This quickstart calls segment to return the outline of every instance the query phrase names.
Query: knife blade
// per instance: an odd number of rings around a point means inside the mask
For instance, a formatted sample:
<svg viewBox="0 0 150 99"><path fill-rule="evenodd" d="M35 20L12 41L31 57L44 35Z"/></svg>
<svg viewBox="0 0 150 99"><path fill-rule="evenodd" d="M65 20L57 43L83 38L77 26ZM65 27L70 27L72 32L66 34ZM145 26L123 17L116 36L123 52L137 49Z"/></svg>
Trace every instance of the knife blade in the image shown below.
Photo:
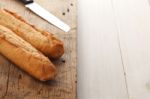
<svg viewBox="0 0 150 99"><path fill-rule="evenodd" d="M70 30L70 26L65 23L55 16L48 11L43 8L38 4L32 0L19 0L25 4L25 8L26 6L28 8L36 14L50 23L54 25L60 29L66 32L68 32Z"/></svg>

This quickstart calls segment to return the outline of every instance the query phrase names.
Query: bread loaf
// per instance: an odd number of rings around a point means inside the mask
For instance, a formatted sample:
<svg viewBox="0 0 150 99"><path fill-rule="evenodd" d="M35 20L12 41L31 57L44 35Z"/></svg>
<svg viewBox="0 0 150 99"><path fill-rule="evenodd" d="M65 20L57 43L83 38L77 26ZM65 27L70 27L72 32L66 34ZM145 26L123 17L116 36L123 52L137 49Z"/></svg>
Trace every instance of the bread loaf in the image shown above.
<svg viewBox="0 0 150 99"><path fill-rule="evenodd" d="M56 69L49 59L46 57L40 52L33 47L27 42L18 36L9 29L1 25L0 26L0 53L6 57L20 68L34 77L42 81L53 79L56 73Z"/></svg>
<svg viewBox="0 0 150 99"><path fill-rule="evenodd" d="M1 9L0 12L0 24L10 29L15 33L26 41L30 43L33 46L46 55L51 58L55 58L54 59L58 58L62 56L64 52L64 49L63 42L56 38L53 34L43 30L39 29L36 27L26 22L23 18L19 16L15 13L5 9Z"/></svg>

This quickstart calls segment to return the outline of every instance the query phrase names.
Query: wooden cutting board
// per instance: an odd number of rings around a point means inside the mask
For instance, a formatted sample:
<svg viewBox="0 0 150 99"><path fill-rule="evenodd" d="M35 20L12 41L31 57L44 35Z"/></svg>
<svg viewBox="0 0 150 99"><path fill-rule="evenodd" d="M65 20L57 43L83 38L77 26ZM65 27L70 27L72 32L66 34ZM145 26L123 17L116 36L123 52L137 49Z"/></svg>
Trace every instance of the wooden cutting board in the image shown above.
<svg viewBox="0 0 150 99"><path fill-rule="evenodd" d="M57 66L58 72L56 79L52 81L42 82L36 80L18 68L11 62L1 55L0 56L0 99L76 99L76 82L77 84L76 75L76 24L76 0L35 0L35 2L39 3L39 4L52 13L71 26L71 29L69 33L65 33L57 28L53 26L36 15L26 8L25 8L23 4L22 4L16 0L0 0L0 8L6 8L13 11L17 12L18 14L22 16L29 22L41 28L48 30L48 31L53 33L57 36L63 41L64 41L65 47L65 54L59 59L52 62Z"/></svg>

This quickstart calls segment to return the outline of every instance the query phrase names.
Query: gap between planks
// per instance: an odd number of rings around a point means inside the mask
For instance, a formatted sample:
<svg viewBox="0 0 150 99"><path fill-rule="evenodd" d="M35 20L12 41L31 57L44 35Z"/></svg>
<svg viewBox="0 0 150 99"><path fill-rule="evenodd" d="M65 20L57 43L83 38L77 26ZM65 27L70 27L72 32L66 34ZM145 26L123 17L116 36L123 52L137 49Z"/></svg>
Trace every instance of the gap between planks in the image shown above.
<svg viewBox="0 0 150 99"><path fill-rule="evenodd" d="M121 43L120 38L120 32L119 23L116 17L117 16L114 6L113 0L111 0L112 9L114 18L114 23L116 27L117 35L117 39L119 48L121 61L124 74L124 78L126 87L127 95L128 99L130 99L130 97L129 93L127 80L125 68L123 57L123 55L121 47L121 44L120 41Z"/></svg>

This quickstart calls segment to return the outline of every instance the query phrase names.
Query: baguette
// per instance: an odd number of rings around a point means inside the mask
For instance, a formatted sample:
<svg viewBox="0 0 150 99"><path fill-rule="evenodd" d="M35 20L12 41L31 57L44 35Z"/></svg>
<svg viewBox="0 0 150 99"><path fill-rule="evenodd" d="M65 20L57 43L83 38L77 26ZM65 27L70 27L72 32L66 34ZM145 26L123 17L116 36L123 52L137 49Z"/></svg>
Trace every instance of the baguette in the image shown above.
<svg viewBox="0 0 150 99"><path fill-rule="evenodd" d="M46 57L40 52L33 47L29 43L25 41L14 33L9 29L1 25L0 26L0 53L6 57L20 68L31 75L32 76L42 81L53 79L56 73L56 69L49 59Z"/></svg>
<svg viewBox="0 0 150 99"><path fill-rule="evenodd" d="M39 29L33 25L30 24L25 21L22 17L17 15L17 14L6 9L1 9L0 12L0 24L10 29L15 33L26 41L29 42L29 43L40 51L47 56L54 59L58 58L62 56L64 52L64 49L63 42L56 38L53 34L43 30Z"/></svg>

